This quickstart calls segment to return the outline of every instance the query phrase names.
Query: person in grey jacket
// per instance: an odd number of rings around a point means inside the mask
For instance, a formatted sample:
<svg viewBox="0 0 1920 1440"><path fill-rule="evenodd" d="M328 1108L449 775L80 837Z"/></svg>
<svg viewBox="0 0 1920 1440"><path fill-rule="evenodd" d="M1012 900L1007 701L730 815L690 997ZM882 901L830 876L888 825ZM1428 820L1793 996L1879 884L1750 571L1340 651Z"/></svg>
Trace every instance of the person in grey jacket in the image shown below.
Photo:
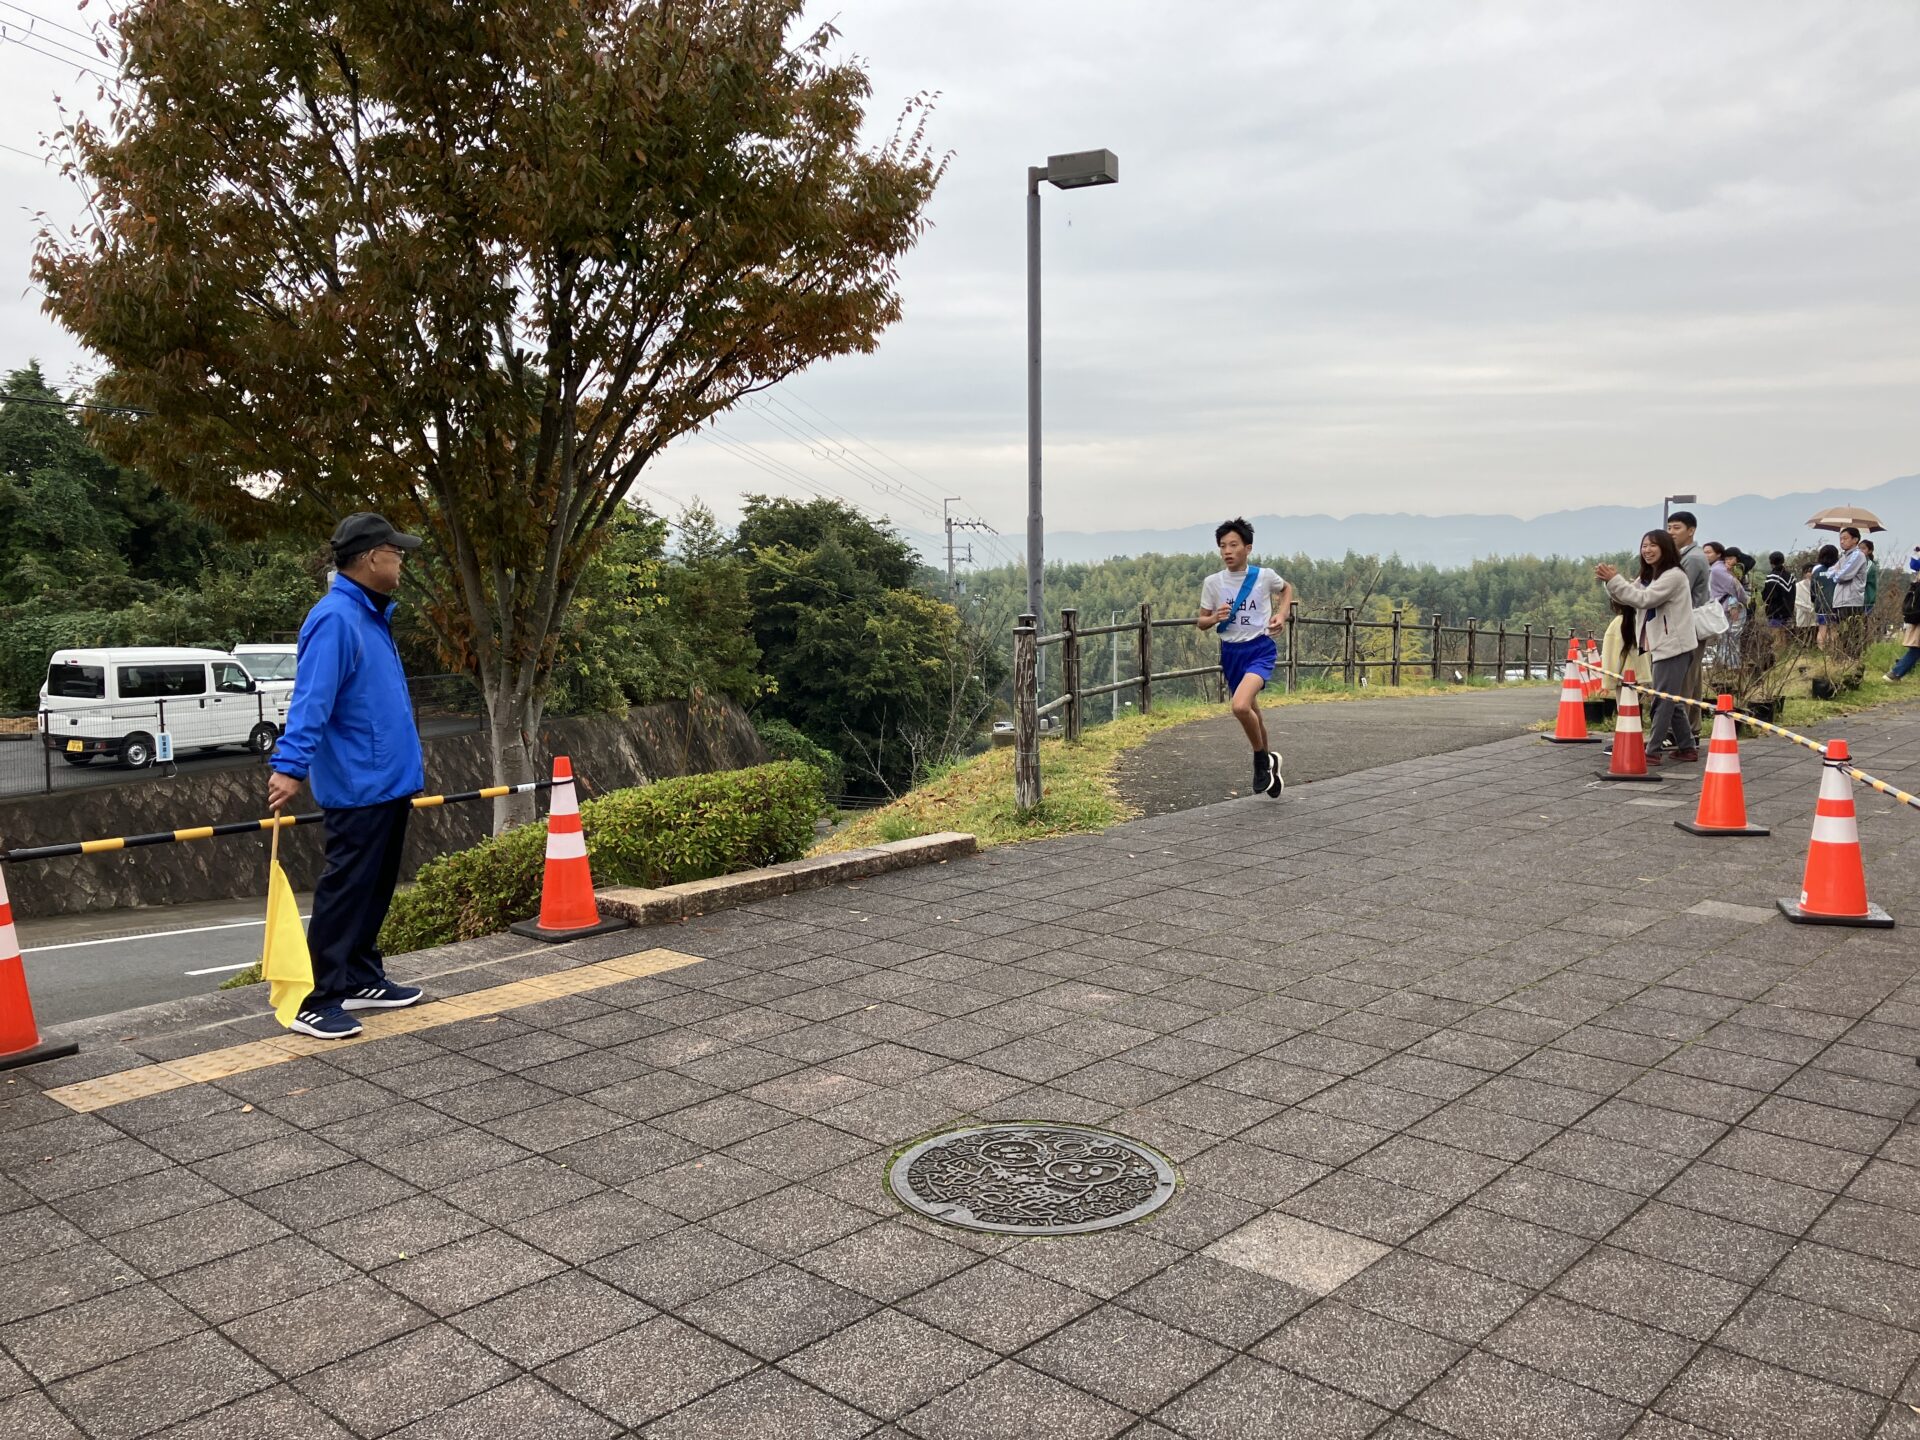
<svg viewBox="0 0 1920 1440"><path fill-rule="evenodd" d="M1694 638L1692 588L1673 537L1665 530L1646 532L1640 544L1641 567L1637 583L1627 580L1612 564L1599 564L1594 572L1615 602L1636 610L1638 649L1652 661L1651 689L1684 696L1688 668L1698 647ZM1699 761L1697 743L1687 708L1670 699L1657 697L1646 736L1647 762L1651 767L1661 763L1660 748L1664 738L1673 737L1675 761Z"/></svg>

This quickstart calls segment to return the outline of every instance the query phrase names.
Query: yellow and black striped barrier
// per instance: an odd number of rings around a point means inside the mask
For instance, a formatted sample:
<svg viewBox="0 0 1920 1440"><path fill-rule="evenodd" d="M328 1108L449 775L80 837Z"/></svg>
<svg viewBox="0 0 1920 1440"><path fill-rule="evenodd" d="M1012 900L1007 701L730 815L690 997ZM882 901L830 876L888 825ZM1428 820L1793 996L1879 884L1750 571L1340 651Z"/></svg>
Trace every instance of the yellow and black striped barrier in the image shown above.
<svg viewBox="0 0 1920 1440"><path fill-rule="evenodd" d="M0 851L0 862L15 863L104 853L169 843L185 842L294 827L324 821L323 812L313 812L289 816L269 816L258 820L194 827L136 835L104 838ZM411 803L415 810L548 790L554 786L552 780L540 780L513 785L488 787L459 793L414 797Z"/></svg>
<svg viewBox="0 0 1920 1440"><path fill-rule="evenodd" d="M1733 720L1762 732L1780 737L1825 757L1828 747L1814 739L1734 709L1731 713ZM1625 676L1596 665L1588 668L1619 683L1631 683L1637 694L1654 696L1710 713L1718 713L1716 704L1656 690L1638 680L1628 681ZM1920 798L1853 766L1843 765L1838 767L1846 774L1877 792L1915 809L1920 809Z"/></svg>

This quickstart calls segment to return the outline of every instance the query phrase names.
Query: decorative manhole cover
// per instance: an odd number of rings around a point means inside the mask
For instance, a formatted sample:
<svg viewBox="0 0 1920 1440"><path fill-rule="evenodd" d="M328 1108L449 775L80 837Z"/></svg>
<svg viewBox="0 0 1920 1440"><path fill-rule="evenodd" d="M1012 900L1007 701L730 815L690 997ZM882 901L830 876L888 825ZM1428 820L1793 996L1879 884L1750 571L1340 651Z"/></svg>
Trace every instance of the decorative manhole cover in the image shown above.
<svg viewBox="0 0 1920 1440"><path fill-rule="evenodd" d="M1144 1145L1113 1133L1073 1126L1005 1125L969 1128L940 1134L909 1147L892 1162L888 1177L893 1194L908 1207L946 1223L974 1230L1029 1234L1073 1234L1109 1228L1141 1218L1159 1208L1174 1192L1177 1180L1171 1163Z"/></svg>

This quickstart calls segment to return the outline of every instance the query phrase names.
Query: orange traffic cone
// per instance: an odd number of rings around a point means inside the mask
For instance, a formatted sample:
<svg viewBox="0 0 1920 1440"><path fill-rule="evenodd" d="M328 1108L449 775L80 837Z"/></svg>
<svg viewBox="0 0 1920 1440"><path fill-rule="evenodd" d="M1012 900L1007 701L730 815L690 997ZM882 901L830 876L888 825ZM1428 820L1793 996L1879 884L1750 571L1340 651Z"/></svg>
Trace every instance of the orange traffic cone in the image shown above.
<svg viewBox="0 0 1920 1440"><path fill-rule="evenodd" d="M1605 680L1601 672L1601 656L1596 642L1590 637L1587 643L1584 657L1586 669L1588 698L1592 698L1600 694L1604 687Z"/></svg>
<svg viewBox="0 0 1920 1440"><path fill-rule="evenodd" d="M22 1066L75 1053L79 1047L73 1043L46 1045L41 1043L24 974L24 965L4 880L4 869L0 866L0 1069Z"/></svg>
<svg viewBox="0 0 1920 1440"><path fill-rule="evenodd" d="M1659 783L1662 778L1648 770L1639 702L1632 669L1627 668L1620 687L1611 761L1608 769L1598 772L1603 780Z"/></svg>
<svg viewBox="0 0 1920 1440"><path fill-rule="evenodd" d="M570 762L567 756L556 756L550 803L541 907L537 920L521 921L509 927L513 933L550 942L566 941L627 928L626 919L602 919L598 913Z"/></svg>
<svg viewBox="0 0 1920 1440"><path fill-rule="evenodd" d="M1678 828L1703 836L1767 836L1770 829L1748 823L1738 751L1732 696L1722 693L1718 699L1697 813L1693 820L1675 820Z"/></svg>
<svg viewBox="0 0 1920 1440"><path fill-rule="evenodd" d="M1838 739L1828 744L1802 889L1797 903L1781 898L1778 907L1793 923L1892 928L1895 922L1883 909L1868 902L1851 782L1843 767L1851 763L1847 742Z"/></svg>
<svg viewBox="0 0 1920 1440"><path fill-rule="evenodd" d="M1585 685L1577 640L1570 639L1555 731L1552 735L1543 737L1548 743L1575 743L1590 744L1599 743L1599 737L1588 734L1585 717Z"/></svg>

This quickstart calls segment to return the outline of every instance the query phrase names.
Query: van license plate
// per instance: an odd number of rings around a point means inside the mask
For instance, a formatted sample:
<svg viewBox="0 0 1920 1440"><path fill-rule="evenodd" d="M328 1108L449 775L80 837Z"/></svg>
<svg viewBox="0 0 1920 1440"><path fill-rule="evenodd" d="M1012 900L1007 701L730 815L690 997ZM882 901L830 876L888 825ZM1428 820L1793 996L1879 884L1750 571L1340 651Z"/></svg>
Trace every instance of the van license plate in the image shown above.
<svg viewBox="0 0 1920 1440"><path fill-rule="evenodd" d="M84 750L84 745L82 741L78 739L72 739L67 742L66 749L68 753L82 753Z"/></svg>

